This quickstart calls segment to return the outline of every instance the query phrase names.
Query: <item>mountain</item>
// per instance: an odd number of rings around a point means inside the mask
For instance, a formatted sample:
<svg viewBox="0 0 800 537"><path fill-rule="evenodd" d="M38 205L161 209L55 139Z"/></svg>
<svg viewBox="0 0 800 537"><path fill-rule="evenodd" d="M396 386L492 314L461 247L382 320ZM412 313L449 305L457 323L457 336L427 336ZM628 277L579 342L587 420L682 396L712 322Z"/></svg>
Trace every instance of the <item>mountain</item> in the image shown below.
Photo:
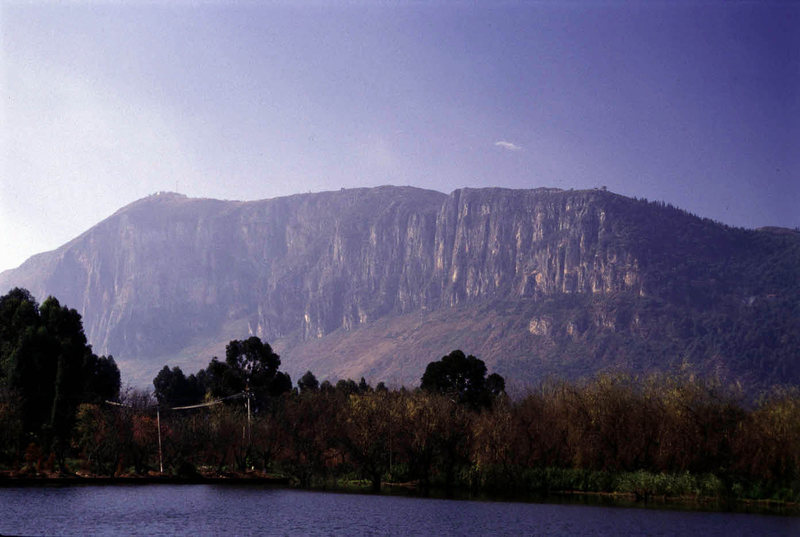
<svg viewBox="0 0 800 537"><path fill-rule="evenodd" d="M575 378L607 370L653 371L682 368L760 387L777 383L800 384L800 232L778 228L755 230L731 228L662 203L633 199L602 190L556 190L460 189L448 195L418 188L388 186L307 194L250 202L197 199L164 192L132 203L57 250L34 256L16 269L0 274L0 293L20 285L41 299L51 294L83 315L85 331L97 352L114 354L126 380L147 385L165 363L192 373L223 352L226 341L256 335L271 343L282 356L283 368L295 379L309 368L320 378L365 377L369 380L416 385L427 363L458 347L481 358L516 387L553 375Z"/></svg>

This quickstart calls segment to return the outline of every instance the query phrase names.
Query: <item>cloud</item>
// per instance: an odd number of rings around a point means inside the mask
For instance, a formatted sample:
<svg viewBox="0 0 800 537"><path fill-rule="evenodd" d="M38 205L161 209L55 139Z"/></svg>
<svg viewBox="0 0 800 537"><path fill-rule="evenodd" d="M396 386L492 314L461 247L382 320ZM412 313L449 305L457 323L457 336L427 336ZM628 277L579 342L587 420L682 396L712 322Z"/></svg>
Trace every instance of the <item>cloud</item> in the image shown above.
<svg viewBox="0 0 800 537"><path fill-rule="evenodd" d="M511 142L501 140L494 143L494 145L510 151L518 151L522 150L522 147L515 144Z"/></svg>

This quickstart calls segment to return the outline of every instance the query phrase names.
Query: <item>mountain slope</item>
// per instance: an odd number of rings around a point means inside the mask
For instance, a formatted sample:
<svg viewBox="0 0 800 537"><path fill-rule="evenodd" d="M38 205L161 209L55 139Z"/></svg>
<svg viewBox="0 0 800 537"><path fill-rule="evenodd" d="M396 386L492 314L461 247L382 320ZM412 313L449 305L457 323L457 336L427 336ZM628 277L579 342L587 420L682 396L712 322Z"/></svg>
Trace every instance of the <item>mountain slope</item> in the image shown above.
<svg viewBox="0 0 800 537"><path fill-rule="evenodd" d="M283 365L295 378L309 367L320 377L348 376L415 384L427 363L458 347L475 354L514 382L527 383L549 374L579 376L614 367L642 371L689 365L701 372L713 372L754 385L800 381L797 353L800 348L800 235L789 230L735 230L662 204L645 202L602 191L463 189L449 195L407 187L381 187L301 195L251 202L228 202L159 194L131 204L56 251L35 256L15 270L0 274L0 289L23 286L41 298L51 293L83 314L86 333L98 352L114 354L126 376L146 384L166 362L194 372L231 339L255 334L273 343L282 355Z"/></svg>

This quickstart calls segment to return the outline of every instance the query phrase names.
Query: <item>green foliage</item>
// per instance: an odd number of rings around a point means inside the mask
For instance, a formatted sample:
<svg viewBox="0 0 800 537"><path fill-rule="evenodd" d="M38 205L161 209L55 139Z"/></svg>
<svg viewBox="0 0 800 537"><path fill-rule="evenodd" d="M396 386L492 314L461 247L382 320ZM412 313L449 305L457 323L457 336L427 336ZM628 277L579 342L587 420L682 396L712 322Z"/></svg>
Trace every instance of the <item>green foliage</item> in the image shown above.
<svg viewBox="0 0 800 537"><path fill-rule="evenodd" d="M187 378L179 367L174 367L170 370L166 365L153 380L153 384L155 389L154 394L161 406L168 407L183 406L195 404L201 401L205 394L205 386L203 382L204 375L197 376L191 375Z"/></svg>
<svg viewBox="0 0 800 537"><path fill-rule="evenodd" d="M359 392L358 384L354 380L350 379L340 379L335 386L336 391L345 395L358 394Z"/></svg>
<svg viewBox="0 0 800 537"><path fill-rule="evenodd" d="M255 336L245 340L232 340L226 347L226 358L223 363L216 357L212 358L208 367L186 377L180 368L165 366L153 380L155 395L159 403L165 407L184 406L201 403L207 395L214 398L223 398L249 391L253 396L256 411L265 404L270 398L292 390L291 378L285 373L279 371L280 357L272 351L272 347Z"/></svg>
<svg viewBox="0 0 800 537"><path fill-rule="evenodd" d="M311 371L307 371L298 381L298 387L301 393L312 392L318 391L319 387L319 382Z"/></svg>
<svg viewBox="0 0 800 537"><path fill-rule="evenodd" d="M7 464L14 461L17 455L21 453L22 447L21 443L23 438L21 407L19 397L7 388L0 388L0 463Z"/></svg>
<svg viewBox="0 0 800 537"><path fill-rule="evenodd" d="M119 371L112 357L99 357L93 354L84 334L80 315L74 310L61 305L56 298L50 297L39 307L29 291L17 288L0 298L0 388L17 407L9 413L20 420L19 431L31 441L55 452L58 462L63 466L65 454L68 450L77 407L80 403L96 402L117 397L120 385Z"/></svg>
<svg viewBox="0 0 800 537"><path fill-rule="evenodd" d="M280 365L280 357L273 352L269 344L263 342L258 338L254 336L243 341L237 340L231 341L226 347L226 363L245 385L267 385L274 377Z"/></svg>
<svg viewBox="0 0 800 537"><path fill-rule="evenodd" d="M428 364L421 380L421 389L428 392L445 395L474 409L491 407L492 399L505 391L505 383L503 377L495 373L486 378L487 369L484 362L471 355L467 356L460 350L455 350L439 360Z"/></svg>
<svg viewBox="0 0 800 537"><path fill-rule="evenodd" d="M274 352L269 344L261 341L258 337L251 337L244 341L232 340L226 347L226 359L224 363L214 358L206 371L206 375L208 386L212 395L216 397L226 397L248 389L255 395L257 400L262 401L269 397L291 390L291 381L285 373L277 372L280 365L280 357Z"/></svg>

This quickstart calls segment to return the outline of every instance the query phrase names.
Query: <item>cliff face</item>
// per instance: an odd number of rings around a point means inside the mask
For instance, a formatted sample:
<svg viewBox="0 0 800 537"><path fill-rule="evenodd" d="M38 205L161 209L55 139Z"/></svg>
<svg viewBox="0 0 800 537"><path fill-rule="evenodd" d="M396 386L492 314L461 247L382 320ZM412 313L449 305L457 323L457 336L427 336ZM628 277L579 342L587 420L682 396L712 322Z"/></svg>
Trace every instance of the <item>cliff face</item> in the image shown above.
<svg viewBox="0 0 800 537"><path fill-rule="evenodd" d="M604 200L610 195L600 192L565 192L554 190L516 191L496 189L480 190L465 189L455 192L445 200L437 216L434 261L434 275L444 305L454 305L471 299L495 295L506 297L540 297L558 293L606 293L618 291L641 291L642 283L637 260L630 252L615 250L602 240L609 232Z"/></svg>
<svg viewBox="0 0 800 537"><path fill-rule="evenodd" d="M551 311L540 309L554 296L655 298L704 306L689 295L761 296L757 275L743 277L741 269L724 269L726 260L764 242L753 232L731 230L668 207L633 200L603 191L463 189L449 195L412 188L382 187L302 195L252 202L191 199L175 194L155 195L126 207L58 250L33 257L18 269L0 274L0 289L23 286L42 299L50 293L82 313L87 335L98 353L111 353L121 362L123 373L146 383L165 362L181 364L190 371L203 366L228 340L253 334L276 344L283 355L284 368L297 375L313 364L318 375L390 375L392 381L414 383L422 373L419 366L461 345L442 332L448 313L467 315L464 338L498 356L480 356L491 364L537 356L536 345L555 343L555 334L568 334L574 341L594 325L630 330L642 317L618 319L599 308L579 307L594 312L566 323ZM786 247L799 242L790 232L764 251L780 260ZM469 329L489 319L496 321L482 332ZM333 353L320 362L317 353L326 353L326 341ZM467 313L484 308L481 318ZM404 356L393 364L390 354ZM674 275L665 283L664 270Z"/></svg>

